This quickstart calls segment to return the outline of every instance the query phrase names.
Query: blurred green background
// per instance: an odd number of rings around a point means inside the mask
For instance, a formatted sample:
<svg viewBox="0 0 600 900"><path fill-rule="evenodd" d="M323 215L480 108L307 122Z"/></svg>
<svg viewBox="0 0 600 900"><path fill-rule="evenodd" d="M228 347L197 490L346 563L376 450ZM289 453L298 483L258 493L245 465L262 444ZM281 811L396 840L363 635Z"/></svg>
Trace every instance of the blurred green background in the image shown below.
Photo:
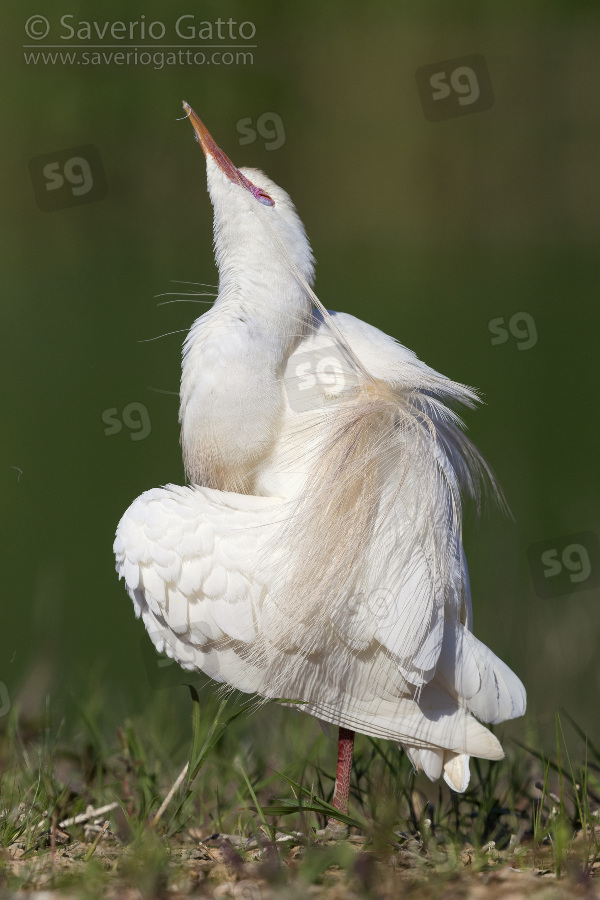
<svg viewBox="0 0 600 900"><path fill-rule="evenodd" d="M182 115L181 100L189 101L236 164L258 166L289 191L307 227L317 259L317 292L327 306L362 317L402 341L437 370L482 390L487 405L466 416L470 432L500 478L516 521L492 510L479 521L467 517L465 539L472 580L476 633L520 674L530 694L527 719L504 730L552 742L554 710L564 707L598 740L600 606L594 540L599 528L597 453L600 431L594 411L598 380L598 240L600 236L600 8L592 3L405 3L145 2L52 2L5 8L3 33L2 298L2 590L0 628L0 677L12 702L30 713L43 706L46 695L71 718L91 684L102 685L116 713L141 711L156 697L141 650L147 639L115 574L111 549L116 523L132 499L150 487L183 480L177 413L181 342L185 331L204 308L185 303L157 307L156 294L175 289L171 280L216 282L203 157ZM163 43L187 44L173 33L176 19L189 14L196 23L230 18L255 24L253 62L225 65L27 65L24 59L25 23L33 15L45 15L52 29L44 42L63 43L59 19L67 14L80 21L162 21L168 30ZM424 115L414 75L420 67L481 53L487 64L495 97L491 108L432 123ZM36 203L30 160L90 144L97 146L109 188L105 198L43 213ZM548 598L534 588L528 550L542 541L557 551L559 595ZM141 403L152 430L136 440L137 423L110 434L103 414ZM582 550L562 559L563 548L582 542L591 564L586 578L572 582ZM266 112L262 127L277 134L275 150L261 134L248 143L248 132Z"/></svg>

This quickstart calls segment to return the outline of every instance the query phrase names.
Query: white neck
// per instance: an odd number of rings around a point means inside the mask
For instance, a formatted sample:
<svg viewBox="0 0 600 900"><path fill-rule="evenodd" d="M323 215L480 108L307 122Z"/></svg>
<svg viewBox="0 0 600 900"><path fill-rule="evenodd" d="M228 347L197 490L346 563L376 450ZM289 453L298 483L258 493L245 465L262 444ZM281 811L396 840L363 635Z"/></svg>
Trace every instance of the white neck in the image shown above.
<svg viewBox="0 0 600 900"><path fill-rule="evenodd" d="M277 366L285 360L306 331L312 315L312 304L303 287L299 284L294 275L281 265L262 266L259 260L254 259L254 265L241 254L237 260L220 273L219 290L211 318L215 325L221 322L238 322L240 328L246 327L249 341L262 343L265 351L269 347L272 363ZM250 358L247 364L252 365Z"/></svg>
<svg viewBox="0 0 600 900"><path fill-rule="evenodd" d="M182 372L180 420L182 425L182 443L187 474L191 481L224 490L252 493L260 461L268 457L285 400L281 380L286 360L307 331L312 317L312 305L305 290L283 260L275 257L271 247L261 247L258 241L238 243L233 253L226 245L228 236L221 232L216 243L216 256L219 269L219 294L212 309L195 321L185 342Z"/></svg>
<svg viewBox="0 0 600 900"><path fill-rule="evenodd" d="M273 208L264 207L244 188L230 182L209 157L207 164L209 190L214 209L214 234L215 256L219 272L219 293L213 308L195 322L185 342L182 372L180 418L182 426L182 442L187 473L191 481L220 489L244 492L253 490L256 470L272 451L285 402L282 378L286 359L306 333L312 317L312 303L301 280L312 286L314 260L304 228L287 194L259 173L251 174L275 201Z"/></svg>
<svg viewBox="0 0 600 900"><path fill-rule="evenodd" d="M294 212L292 221L279 223L279 230L273 220L274 211L258 207L255 199L241 195L241 206L235 215L223 215L217 198L215 204L214 227L215 258L219 272L219 293L215 306L215 312L222 310L228 314L241 314L260 329L266 342L279 345L282 356L286 356L296 337L302 334L311 315L312 303L289 262L296 267L310 285L313 281L313 263L311 250L302 225Z"/></svg>

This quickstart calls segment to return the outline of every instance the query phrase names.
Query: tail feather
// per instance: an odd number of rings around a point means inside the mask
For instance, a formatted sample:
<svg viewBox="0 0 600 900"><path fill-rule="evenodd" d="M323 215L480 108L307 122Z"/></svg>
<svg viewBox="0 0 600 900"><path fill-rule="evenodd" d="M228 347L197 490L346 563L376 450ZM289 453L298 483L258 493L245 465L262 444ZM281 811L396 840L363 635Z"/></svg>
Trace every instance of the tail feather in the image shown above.
<svg viewBox="0 0 600 900"><path fill-rule="evenodd" d="M444 780L453 791L460 793L466 792L470 780L469 755L440 749L424 749L402 744L402 748L410 760L417 773L423 771L430 780L435 781L443 774Z"/></svg>
<svg viewBox="0 0 600 900"><path fill-rule="evenodd" d="M466 702L467 708L482 721L494 724L523 715L526 707L526 693L523 684L507 665L461 624L446 629L436 675L455 690Z"/></svg>
<svg viewBox="0 0 600 900"><path fill-rule="evenodd" d="M444 761L444 780L452 790L462 793L467 789L470 780L469 761L469 756L465 754L450 754L446 753Z"/></svg>

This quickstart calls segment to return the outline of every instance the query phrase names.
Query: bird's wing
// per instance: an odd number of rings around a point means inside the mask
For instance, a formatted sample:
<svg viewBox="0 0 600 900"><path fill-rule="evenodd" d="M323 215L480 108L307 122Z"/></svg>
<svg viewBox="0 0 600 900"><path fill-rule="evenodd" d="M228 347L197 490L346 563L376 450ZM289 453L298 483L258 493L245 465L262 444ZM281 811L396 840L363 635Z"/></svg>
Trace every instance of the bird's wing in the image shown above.
<svg viewBox="0 0 600 900"><path fill-rule="evenodd" d="M462 430L462 423L455 411L445 404L472 408L479 400L478 392L473 388L457 382L438 372L419 359L415 353L379 329L349 314L329 311L333 325L358 359L373 377L386 383L401 395L409 397L415 409L421 409L435 425L438 446L447 463L446 468L456 479L460 488L480 502L482 489L488 489L502 506L505 502L488 466ZM319 312L315 310L311 328L288 358L284 380L289 429L296 425L299 413L320 411L324 413L358 391L360 378L352 361L348 359L330 325Z"/></svg>
<svg viewBox="0 0 600 900"><path fill-rule="evenodd" d="M458 691L479 693L472 671L456 677L455 659L470 654L469 665L489 662L487 648L448 643L441 655L446 680L437 677L417 691L402 675L397 660L372 632L372 608L359 597L345 611L345 622L330 617L320 637L307 654L304 641L312 638L310 623L295 619L283 648L270 628L277 602L269 592L269 568L265 553L281 525L282 502L272 498L230 494L200 487L169 486L144 493L131 505L119 524L114 546L118 571L158 651L167 653L185 668L199 670L242 691L268 698L298 698L305 710L326 721L368 734L396 740L412 751L415 763L431 774L440 760L449 767L458 753L498 759L502 752L496 739L471 716ZM357 639L363 629L370 637Z"/></svg>
<svg viewBox="0 0 600 900"><path fill-rule="evenodd" d="M315 313L314 326L289 356L283 378L286 405L278 445L261 475L260 488L287 496L300 495L299 512L289 530L290 561L295 548L315 541L314 523L320 524L319 547L324 548L330 540L326 558L317 559L318 548L311 568L318 574L342 548L346 573L357 558L352 542L362 551L359 576L344 585L344 576L329 579L336 586L334 592L314 591L313 602L303 602L309 591L293 600L294 615L314 628L316 641L328 617L350 651L358 652L376 639L389 651L403 677L418 687L432 678L441 649L446 619L470 621L468 578L460 541L459 475L453 464L448 436L458 431L453 414L441 403L440 397L471 404L477 395L423 364L416 355L383 332L347 314L331 313L344 340L373 378L388 385L393 402L398 402L398 427L372 440L379 470L370 469L360 457L360 443L369 429L369 421L342 421L341 431L357 426L354 444L343 450L336 478L322 477L312 522L303 527L302 492L313 471L326 468L331 428L335 428L337 410L351 407L362 386L355 366L320 313ZM377 511L364 515L359 541L345 523L368 506L377 492ZM343 508L338 516L331 498L338 490L342 508L346 481L349 510ZM294 596L278 573L279 593ZM320 513L327 509L327 521L318 522Z"/></svg>
<svg viewBox="0 0 600 900"><path fill-rule="evenodd" d="M469 489L478 476L476 451L470 452L455 415L441 402L450 400L472 406L478 396L468 387L454 382L422 363L416 355L376 328L346 314L332 313L333 320L348 346L373 377L392 387L392 404L398 403L400 427L375 438L372 456L378 465L377 504L371 519L345 528L347 521L359 516L363 499L370 503L367 484L372 475L361 457L356 465L352 453L371 426L375 432L379 425L364 414L353 446L345 442L337 479L320 479L314 515L303 535L302 508L289 529L290 560L296 546L309 548L302 565L318 580L319 566L338 555L351 564L327 583L328 590L315 591L312 604L293 590L295 620L304 625L304 644L299 643L298 654L314 652L331 627L343 645L341 653L350 668L373 641L388 653L390 681L394 671L410 685L421 688L435 677L443 646L446 677L451 657L457 671L445 684L481 714L496 720L520 714L523 687L512 673L503 677L502 663L488 650L486 675L481 652L475 652L464 630L473 628L468 573L461 540L461 484ZM332 330L319 314L315 314L314 326L289 357L284 376L287 415L281 428L280 455L274 454L271 473L306 476L311 463L311 441L317 449L318 464L327 465L327 429L341 407L352 410L353 393L360 389L359 377ZM359 552L342 555L345 542L355 544ZM293 479L280 478L284 494L289 494ZM328 546L328 560L318 556L322 546ZM344 506L346 484L351 510ZM345 577L356 559L353 577ZM299 443L299 452L294 457L293 444ZM303 589L308 594L312 588L304 582Z"/></svg>
<svg viewBox="0 0 600 900"><path fill-rule="evenodd" d="M427 365L411 350L376 327L347 313L330 311L333 322L369 372L376 378L381 379L405 391L429 391L447 399L471 406L478 400L478 393L472 388L454 381ZM315 312L311 332L296 353L306 352L312 345L316 347L329 346L334 354L339 352L335 338L328 324L319 313Z"/></svg>
<svg viewBox="0 0 600 900"><path fill-rule="evenodd" d="M135 500L119 522L114 545L118 575L123 577L137 616L142 618L157 649L176 659L184 668L199 669L218 681L225 681L249 693L261 688L261 675L237 656L239 648L252 643L256 639L259 610L264 588L253 560L272 532L280 504L276 498L257 497L217 491L197 486L185 487L168 485L164 488L147 491ZM233 683L240 677L244 684Z"/></svg>
<svg viewBox="0 0 600 900"><path fill-rule="evenodd" d="M457 397L466 391L421 365L414 355L377 330L359 323L353 349L367 359L376 376L394 385L393 401L341 422L356 430L359 452L363 435L380 440L380 420L386 422L390 407L400 422L383 430L383 452L377 458L376 484L360 453L353 457L351 442L343 441L344 456L333 480L321 482L308 518L305 514L303 494L289 486L312 477L305 464L323 452L325 464L338 445L327 443L331 418L327 401L315 412L310 403L298 407L293 396L283 424L281 457L272 459L272 472L280 476L281 497L233 494L202 487L169 487L148 492L135 501L120 522L115 543L117 568L157 648L188 668L197 669L240 690L268 697L298 698L309 712L329 722L401 742L429 775L442 766L454 786L465 784L469 755L498 759L502 751L496 740L470 713L496 720L521 713L524 693L518 679L471 635L468 581L460 539L460 513L456 472L445 442L437 439L437 426L446 421L443 409L430 404L427 425L422 426L428 391ZM338 376L328 345L321 354L324 336L318 329L297 347L301 378L317 373ZM360 515L366 498L370 515L345 533L346 515ZM332 561L341 577L323 581L319 567ZM401 355L393 367L384 357L393 352ZM350 342L353 324L341 322Z"/></svg>
<svg viewBox="0 0 600 900"><path fill-rule="evenodd" d="M466 628L459 624L445 629L444 640L436 671L436 679L463 699L467 709L483 721L493 724L524 715L526 700L524 687L512 670Z"/></svg>

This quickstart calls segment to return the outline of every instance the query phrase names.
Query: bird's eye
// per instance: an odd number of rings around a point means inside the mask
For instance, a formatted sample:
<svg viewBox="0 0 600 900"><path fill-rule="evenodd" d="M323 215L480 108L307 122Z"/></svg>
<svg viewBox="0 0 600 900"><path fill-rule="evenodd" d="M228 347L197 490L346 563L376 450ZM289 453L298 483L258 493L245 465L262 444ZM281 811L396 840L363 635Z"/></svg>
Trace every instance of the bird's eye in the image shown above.
<svg viewBox="0 0 600 900"><path fill-rule="evenodd" d="M263 204L267 206L274 206L275 204L274 200L265 192L260 189L253 186L252 192L256 199Z"/></svg>

